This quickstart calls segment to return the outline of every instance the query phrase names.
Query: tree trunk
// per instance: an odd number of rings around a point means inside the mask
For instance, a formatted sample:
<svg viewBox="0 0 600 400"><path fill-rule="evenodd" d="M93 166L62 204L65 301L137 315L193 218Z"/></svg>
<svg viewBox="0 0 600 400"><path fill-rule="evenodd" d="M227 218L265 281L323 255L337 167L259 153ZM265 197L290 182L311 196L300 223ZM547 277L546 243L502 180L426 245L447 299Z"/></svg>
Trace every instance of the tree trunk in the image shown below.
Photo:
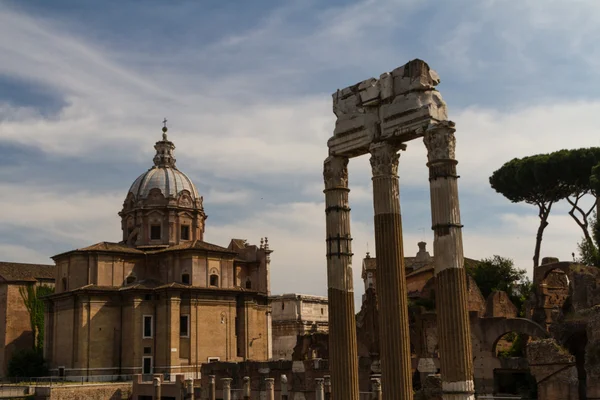
<svg viewBox="0 0 600 400"><path fill-rule="evenodd" d="M549 224L547 221L551 209L552 203L550 203L547 208L543 205L538 205L539 209L540 224L537 231L535 248L533 260L534 264L534 268L539 266L539 260L540 256L541 244L543 237L543 231Z"/></svg>

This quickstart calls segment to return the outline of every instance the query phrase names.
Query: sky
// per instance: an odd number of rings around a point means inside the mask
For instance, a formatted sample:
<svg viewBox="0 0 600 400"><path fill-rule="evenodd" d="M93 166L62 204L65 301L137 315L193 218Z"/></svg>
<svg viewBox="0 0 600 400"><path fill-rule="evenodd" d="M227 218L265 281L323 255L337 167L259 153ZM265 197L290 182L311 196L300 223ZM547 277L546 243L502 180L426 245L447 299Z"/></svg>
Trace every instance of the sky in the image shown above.
<svg viewBox="0 0 600 400"><path fill-rule="evenodd" d="M331 93L391 70L417 57L426 61L441 76L440 90L456 128L459 188L465 256L478 259L499 255L513 259L517 267L531 271L538 217L535 206L512 203L489 187L489 175L512 158L564 149L600 146L600 41L600 3L594 0L470 0L322 1L104 0L100 2L27 0L1 1L0 7L0 261L51 263L50 256L101 241L121 240L119 213L131 182L150 167L164 117L168 118L169 137L176 145L177 166L191 178L203 197L207 218L206 241L227 247L231 238L243 238L256 245L266 235L272 248L271 293L299 293L326 295L325 221L322 169L334 123ZM401 154L399 172L405 256L415 255L421 239L433 247L425 146L417 139ZM356 300L362 295L361 262L367 249L375 256L369 158L365 156L349 161ZM554 206L542 246L542 255L570 261L582 234L568 213L568 203Z"/></svg>

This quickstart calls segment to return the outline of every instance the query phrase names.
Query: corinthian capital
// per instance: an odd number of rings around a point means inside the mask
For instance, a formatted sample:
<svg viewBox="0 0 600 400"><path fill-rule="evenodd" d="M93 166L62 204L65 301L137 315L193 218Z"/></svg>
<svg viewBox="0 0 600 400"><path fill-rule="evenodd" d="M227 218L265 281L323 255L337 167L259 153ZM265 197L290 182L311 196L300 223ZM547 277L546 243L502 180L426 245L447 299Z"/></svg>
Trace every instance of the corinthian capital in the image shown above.
<svg viewBox="0 0 600 400"><path fill-rule="evenodd" d="M430 162L438 160L455 160L455 143L456 141L454 133L455 132L454 123L450 121L446 121L433 125L429 126L424 135L424 143L428 152L428 161Z"/></svg>
<svg viewBox="0 0 600 400"><path fill-rule="evenodd" d="M347 167L349 159L345 157L334 156L330 156L325 159L324 164L324 168L323 172L325 187L328 188L342 187L347 188L348 186L348 171Z"/></svg>
<svg viewBox="0 0 600 400"><path fill-rule="evenodd" d="M369 150L371 154L370 162L372 167L373 177L384 175L388 175L397 176L398 171L399 157L400 157L398 153L399 147L390 145L389 143L382 142L371 144Z"/></svg>

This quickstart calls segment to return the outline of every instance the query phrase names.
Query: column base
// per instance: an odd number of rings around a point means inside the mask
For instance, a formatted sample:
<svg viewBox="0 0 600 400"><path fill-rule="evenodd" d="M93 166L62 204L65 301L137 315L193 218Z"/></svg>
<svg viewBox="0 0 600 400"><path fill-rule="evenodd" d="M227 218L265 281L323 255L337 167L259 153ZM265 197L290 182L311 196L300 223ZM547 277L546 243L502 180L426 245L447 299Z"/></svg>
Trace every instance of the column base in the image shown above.
<svg viewBox="0 0 600 400"><path fill-rule="evenodd" d="M474 381L464 381L462 382L442 382L443 400L475 400L476 398L474 392Z"/></svg>

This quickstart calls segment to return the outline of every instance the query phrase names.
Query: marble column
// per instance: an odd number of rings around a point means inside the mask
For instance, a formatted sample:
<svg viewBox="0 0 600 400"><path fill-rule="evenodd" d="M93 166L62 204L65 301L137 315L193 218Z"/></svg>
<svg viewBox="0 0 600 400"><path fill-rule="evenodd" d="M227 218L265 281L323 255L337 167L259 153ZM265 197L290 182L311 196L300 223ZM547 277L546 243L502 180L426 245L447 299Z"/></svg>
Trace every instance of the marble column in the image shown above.
<svg viewBox="0 0 600 400"><path fill-rule="evenodd" d="M288 379L286 375L282 373L280 380L280 394L281 400L288 400L289 394L288 383Z"/></svg>
<svg viewBox="0 0 600 400"><path fill-rule="evenodd" d="M413 398L408 311L408 303L403 252L402 229L399 196L398 164L399 160L398 149L405 147L381 142L372 144L370 148L372 172L373 190L377 280L376 285L379 307L380 351L382 378L382 384L386 392L385 398L389 400L408 400Z"/></svg>
<svg viewBox="0 0 600 400"><path fill-rule="evenodd" d="M216 386L215 375L209 375L209 400L216 400Z"/></svg>
<svg viewBox="0 0 600 400"><path fill-rule="evenodd" d="M251 396L251 382L250 377L246 376L244 376L243 379L243 399L246 400L250 400Z"/></svg>
<svg viewBox="0 0 600 400"><path fill-rule="evenodd" d="M161 378L156 376L153 378L154 392L154 399L156 399L160 400L162 396L161 395Z"/></svg>
<svg viewBox="0 0 600 400"><path fill-rule="evenodd" d="M266 400L275 400L274 391L274 378L265 378L266 390Z"/></svg>
<svg viewBox="0 0 600 400"><path fill-rule="evenodd" d="M382 400L382 396L381 381L379 377L371 377L371 384L372 396L372 400Z"/></svg>
<svg viewBox="0 0 600 400"><path fill-rule="evenodd" d="M344 157L329 156L324 163L324 171L326 214L328 295L329 303L329 354L332 389L332 400L358 400L359 396L358 377L358 361L354 303L351 239L350 228L350 210L348 200L348 173L347 169L348 159Z"/></svg>
<svg viewBox="0 0 600 400"><path fill-rule="evenodd" d="M221 378L222 384L222 396L223 400L231 400L231 384L232 378Z"/></svg>
<svg viewBox="0 0 600 400"><path fill-rule="evenodd" d="M434 234L434 257L435 263L437 326L443 396L444 400L474 400L473 368L469 317L467 305L467 291L462 239L456 170L454 124L450 121L430 126L424 134L424 142L427 148L429 173L432 223Z"/></svg>
<svg viewBox="0 0 600 400"><path fill-rule="evenodd" d="M315 378L315 400L324 400L324 379L322 378Z"/></svg>

